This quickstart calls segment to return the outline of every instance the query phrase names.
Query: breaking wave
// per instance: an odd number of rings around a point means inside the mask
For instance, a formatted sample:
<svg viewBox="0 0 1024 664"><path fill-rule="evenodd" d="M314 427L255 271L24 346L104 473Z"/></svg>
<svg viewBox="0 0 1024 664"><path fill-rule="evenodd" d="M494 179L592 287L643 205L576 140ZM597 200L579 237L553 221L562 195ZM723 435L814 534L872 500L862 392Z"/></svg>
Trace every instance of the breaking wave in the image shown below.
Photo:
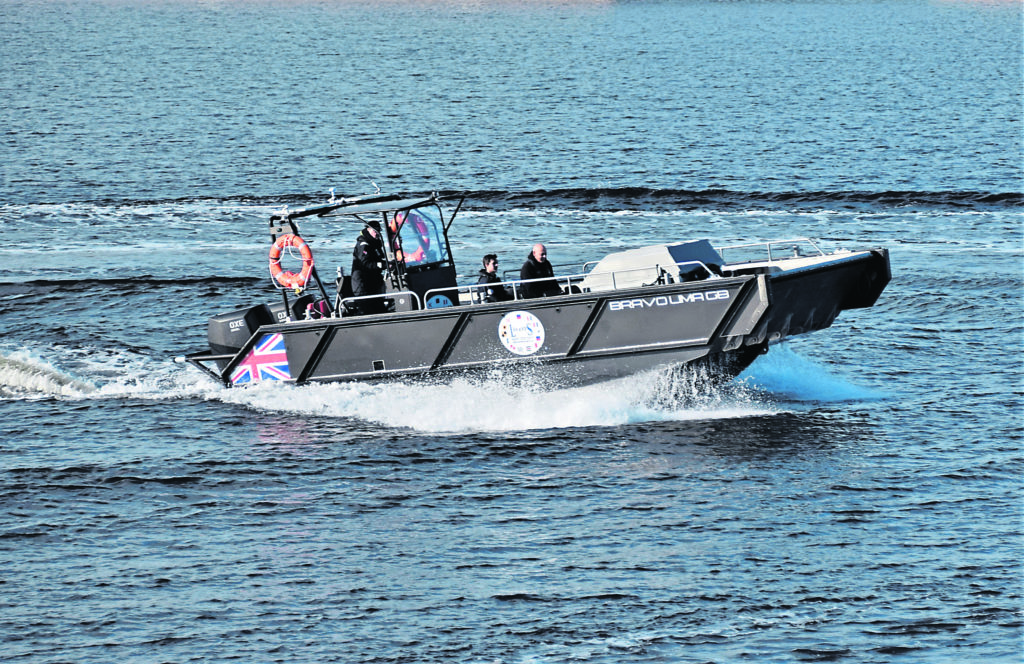
<svg viewBox="0 0 1024 664"><path fill-rule="evenodd" d="M96 291L112 291L122 296L138 293L150 293L153 288L170 286L181 287L214 286L225 289L256 290L265 285L268 279L259 277L223 276L222 275L160 278L150 275L142 275L119 278L94 278L40 279L20 281L16 283L8 283L0 282L0 301L22 299L28 297L53 293L68 294L86 293Z"/></svg>
<svg viewBox="0 0 1024 664"><path fill-rule="evenodd" d="M26 353L13 353L9 355L0 355L0 398L16 398L77 397L96 392L96 388L93 384L75 377L58 369L46 362L32 357Z"/></svg>
<svg viewBox="0 0 1024 664"><path fill-rule="evenodd" d="M747 192L722 189L696 190L628 187L601 189L586 188L572 189L542 190L527 192L479 191L469 194L470 198L496 208L511 207L564 207L587 210L643 210L650 211L707 209L724 210L795 210L883 208L937 208L963 210L983 210L1019 207L1024 204L1024 194L1015 192L948 191L944 192L888 191Z"/></svg>
<svg viewBox="0 0 1024 664"><path fill-rule="evenodd" d="M141 398L161 400L203 395L221 389L185 367L170 359L160 360L129 350L89 349L54 349L51 357L46 358L29 351L0 352L0 399L32 399L47 398L74 399L109 398Z"/></svg>
<svg viewBox="0 0 1024 664"><path fill-rule="evenodd" d="M606 188L569 188L522 191L490 190L459 191L451 190L438 192L445 197L467 196L466 207L500 209L527 207L565 207L592 211L629 210L633 209L658 211L703 209L738 210L769 210L859 208L936 208L960 210L986 210L1024 207L1024 192L950 191L743 191L724 189L693 190L680 188L610 187ZM116 211L151 209L160 212L167 206L205 210L211 205L224 205L278 209L284 206L295 208L323 205L329 196L326 190L322 192L268 196L241 195L215 198L194 197L138 200L106 199L83 201L78 203ZM56 203L38 203L33 207L53 207ZM0 206L0 210L24 206L8 204ZM364 195L368 192L351 192L351 196ZM65 207L76 203L61 203Z"/></svg>

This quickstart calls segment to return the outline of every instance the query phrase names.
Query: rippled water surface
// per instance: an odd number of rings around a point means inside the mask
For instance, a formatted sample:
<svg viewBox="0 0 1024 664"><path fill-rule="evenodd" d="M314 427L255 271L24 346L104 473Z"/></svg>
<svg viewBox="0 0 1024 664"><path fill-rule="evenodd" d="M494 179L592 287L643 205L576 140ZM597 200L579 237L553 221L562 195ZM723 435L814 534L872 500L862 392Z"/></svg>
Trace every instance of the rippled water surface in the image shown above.
<svg viewBox="0 0 1024 664"><path fill-rule="evenodd" d="M9 236L0 253L0 635L0 657L11 662L464 662L468 664L584 662L1020 662L1021 651L1022 296L1021 7L1009 2L315 2L76 1L14 0L3 4L0 206ZM266 219L271 210L322 203L329 192L369 193L373 182L388 191L469 191L452 233L462 281L472 280L480 255L494 250L511 269L542 239L556 265L596 259L611 251L669 240L707 237L717 244L813 235L828 249L887 246L894 279L874 308L844 312L832 328L776 346L736 381L713 389L697 377L657 372L599 385L551 391L529 377L500 373L440 382L224 389L173 357L204 346L207 316L276 297L266 277ZM347 265L351 236L327 237L310 225L310 239L320 265Z"/></svg>

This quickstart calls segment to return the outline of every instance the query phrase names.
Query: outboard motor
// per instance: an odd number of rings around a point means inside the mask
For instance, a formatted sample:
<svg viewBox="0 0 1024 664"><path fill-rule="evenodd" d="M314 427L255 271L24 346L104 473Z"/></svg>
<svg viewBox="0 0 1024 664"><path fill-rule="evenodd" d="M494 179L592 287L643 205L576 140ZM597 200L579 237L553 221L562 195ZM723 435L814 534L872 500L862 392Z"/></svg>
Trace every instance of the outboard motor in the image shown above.
<svg viewBox="0 0 1024 664"><path fill-rule="evenodd" d="M290 314L286 309L283 301L269 306L269 309L275 323L282 323L287 322L289 317L294 321L304 320L306 310L308 305L314 302L314 296L310 294L306 294L291 301L290 304L291 309Z"/></svg>
<svg viewBox="0 0 1024 664"><path fill-rule="evenodd" d="M208 337L211 353L216 355L236 353L262 325L268 325L275 322L274 317L267 305L262 304L246 309L242 309L210 317L208 324ZM227 364L226 360L217 362L222 369Z"/></svg>

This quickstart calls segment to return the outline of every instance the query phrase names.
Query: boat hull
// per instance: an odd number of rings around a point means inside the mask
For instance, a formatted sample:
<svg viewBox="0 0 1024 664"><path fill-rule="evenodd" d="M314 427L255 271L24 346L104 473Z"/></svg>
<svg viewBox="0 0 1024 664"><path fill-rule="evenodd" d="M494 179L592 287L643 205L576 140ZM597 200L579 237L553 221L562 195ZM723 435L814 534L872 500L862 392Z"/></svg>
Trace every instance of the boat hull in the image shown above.
<svg viewBox="0 0 1024 664"><path fill-rule="evenodd" d="M829 328L843 310L872 307L891 278L888 251L882 248L836 261L773 275L770 280L772 306L746 342L757 344L773 344L787 337Z"/></svg>
<svg viewBox="0 0 1024 664"><path fill-rule="evenodd" d="M229 385L280 379L297 383L373 380L438 376L465 371L528 371L558 384L577 385L616 378L659 367L704 362L726 377L739 373L772 343L789 336L829 327L843 309L871 306L889 279L887 254L883 250L861 253L843 260L782 274L759 273L639 288L375 315L288 322L261 326L234 356L197 353L186 358Z"/></svg>

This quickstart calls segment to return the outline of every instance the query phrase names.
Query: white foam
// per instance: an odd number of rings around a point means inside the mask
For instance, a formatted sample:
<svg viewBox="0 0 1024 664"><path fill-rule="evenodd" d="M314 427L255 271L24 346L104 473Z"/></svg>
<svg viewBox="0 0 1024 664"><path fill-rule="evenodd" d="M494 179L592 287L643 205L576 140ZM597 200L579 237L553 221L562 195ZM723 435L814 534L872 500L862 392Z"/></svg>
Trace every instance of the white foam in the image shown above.
<svg viewBox="0 0 1024 664"><path fill-rule="evenodd" d="M32 355L26 351L16 351L8 354L0 354L0 397L12 398L51 397L76 397L94 392L96 388L90 383L58 369L48 362Z"/></svg>
<svg viewBox="0 0 1024 664"><path fill-rule="evenodd" d="M0 353L0 398L19 399L47 398L82 399L111 398L142 398L163 399L202 395L223 389L190 369L174 362L170 359L160 360L128 350L76 349L54 347L45 351L45 357L39 351L21 350Z"/></svg>
<svg viewBox="0 0 1024 664"><path fill-rule="evenodd" d="M171 358L158 359L127 352L109 354L96 362L108 379L96 391L93 396L107 398L131 398L160 400L193 397L203 397L222 391L223 387L208 380L188 367L174 362Z"/></svg>
<svg viewBox="0 0 1024 664"><path fill-rule="evenodd" d="M617 380L575 388L551 389L529 376L493 372L439 382L407 381L297 385L267 382L244 388L225 388L189 366L127 350L49 349L47 358L22 350L0 354L0 398L136 398L161 400L194 397L209 399L269 412L357 419L385 426L434 433L552 429L595 426L617 426L646 422L689 421L754 417L779 413L779 398L800 401L842 401L880 398L881 394L855 384L793 351L784 343L756 361L738 380L720 385L693 370L648 372Z"/></svg>
<svg viewBox="0 0 1024 664"><path fill-rule="evenodd" d="M506 384L498 373L472 378L456 378L446 383L396 382L366 384L354 383L296 386L265 383L246 388L227 390L215 395L217 399L262 410L335 417L350 417L383 425L429 433L480 431L506 431L593 426L615 426L640 422L700 420L745 417L774 412L749 398L749 393L710 396L697 403L682 404L665 392L673 388L661 373L653 372L615 381L582 387L550 390L524 380Z"/></svg>

